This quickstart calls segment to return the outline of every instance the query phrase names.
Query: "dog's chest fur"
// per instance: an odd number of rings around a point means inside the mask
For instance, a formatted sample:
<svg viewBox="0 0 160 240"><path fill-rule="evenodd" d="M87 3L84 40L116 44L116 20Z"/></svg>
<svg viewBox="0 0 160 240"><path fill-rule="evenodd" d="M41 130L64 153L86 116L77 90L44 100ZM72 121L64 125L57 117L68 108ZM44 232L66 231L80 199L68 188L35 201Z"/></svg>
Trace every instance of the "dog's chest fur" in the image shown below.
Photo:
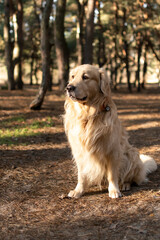
<svg viewBox="0 0 160 240"><path fill-rule="evenodd" d="M77 150L82 153L87 151L91 154L96 154L101 153L101 151L103 147L103 152L109 152L109 147L110 149L112 143L110 139L110 135L113 134L113 123L111 114L106 112L98 114L96 114L95 109L90 107L87 107L79 105L79 103L72 103L69 101L70 102L66 102L66 108L65 106L66 113L64 117L65 126L65 130L67 134L72 150L72 151L76 152L75 149L79 149ZM76 155L78 154L76 153L72 153Z"/></svg>
<svg viewBox="0 0 160 240"><path fill-rule="evenodd" d="M107 165L107 155L112 147L112 141L110 137L112 133L112 126L110 118L110 114L105 113L98 115L94 113L94 109L88 108L82 108L76 104L69 101L66 101L65 107L66 113L64 116L64 124L66 133L70 144L72 149L72 153L77 166L84 175L89 177L88 182L92 183L96 183L100 184L105 174L105 170Z"/></svg>

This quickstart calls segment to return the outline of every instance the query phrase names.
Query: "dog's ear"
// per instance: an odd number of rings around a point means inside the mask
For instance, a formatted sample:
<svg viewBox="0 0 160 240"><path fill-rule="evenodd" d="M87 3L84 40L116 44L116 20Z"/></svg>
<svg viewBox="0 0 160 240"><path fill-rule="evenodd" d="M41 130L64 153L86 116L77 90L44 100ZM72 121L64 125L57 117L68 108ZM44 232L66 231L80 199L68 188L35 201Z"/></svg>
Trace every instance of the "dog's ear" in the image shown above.
<svg viewBox="0 0 160 240"><path fill-rule="evenodd" d="M110 86L110 82L111 82L109 77L106 72L105 69L101 68L99 69L100 77L100 89L102 93L106 96L110 96L111 91Z"/></svg>

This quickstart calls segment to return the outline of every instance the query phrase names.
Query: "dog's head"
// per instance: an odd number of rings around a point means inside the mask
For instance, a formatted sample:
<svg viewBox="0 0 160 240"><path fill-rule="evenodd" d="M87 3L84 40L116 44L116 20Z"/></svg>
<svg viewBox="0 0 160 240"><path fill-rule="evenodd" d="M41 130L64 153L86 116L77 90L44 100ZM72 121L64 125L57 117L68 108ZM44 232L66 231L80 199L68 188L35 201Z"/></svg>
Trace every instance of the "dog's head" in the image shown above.
<svg viewBox="0 0 160 240"><path fill-rule="evenodd" d="M107 72L103 69L99 69L91 65L85 64L77 67L70 72L70 76L68 85L67 86L67 93L70 98L75 101L77 101L81 103L86 103L89 101L91 101L96 97L103 94L105 97L110 96L110 80L106 73Z"/></svg>

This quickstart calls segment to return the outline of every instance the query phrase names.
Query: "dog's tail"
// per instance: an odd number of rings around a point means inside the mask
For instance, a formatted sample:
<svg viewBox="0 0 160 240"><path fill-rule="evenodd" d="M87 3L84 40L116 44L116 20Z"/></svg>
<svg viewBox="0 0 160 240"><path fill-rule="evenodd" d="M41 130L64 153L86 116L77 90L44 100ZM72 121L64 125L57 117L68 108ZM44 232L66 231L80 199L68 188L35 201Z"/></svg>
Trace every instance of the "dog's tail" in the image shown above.
<svg viewBox="0 0 160 240"><path fill-rule="evenodd" d="M153 158L147 155L140 154L140 158L144 165L144 168L146 175L156 170L157 168L157 164Z"/></svg>

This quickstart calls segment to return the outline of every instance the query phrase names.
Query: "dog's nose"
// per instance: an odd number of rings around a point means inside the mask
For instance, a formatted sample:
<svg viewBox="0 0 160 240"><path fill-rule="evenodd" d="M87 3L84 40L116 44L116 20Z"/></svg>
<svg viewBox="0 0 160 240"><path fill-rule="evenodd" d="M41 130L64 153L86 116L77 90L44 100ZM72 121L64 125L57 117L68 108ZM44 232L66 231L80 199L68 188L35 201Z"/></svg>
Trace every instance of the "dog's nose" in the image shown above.
<svg viewBox="0 0 160 240"><path fill-rule="evenodd" d="M68 92L74 91L75 90L75 86L71 85L67 85L67 88L65 88L69 91Z"/></svg>

